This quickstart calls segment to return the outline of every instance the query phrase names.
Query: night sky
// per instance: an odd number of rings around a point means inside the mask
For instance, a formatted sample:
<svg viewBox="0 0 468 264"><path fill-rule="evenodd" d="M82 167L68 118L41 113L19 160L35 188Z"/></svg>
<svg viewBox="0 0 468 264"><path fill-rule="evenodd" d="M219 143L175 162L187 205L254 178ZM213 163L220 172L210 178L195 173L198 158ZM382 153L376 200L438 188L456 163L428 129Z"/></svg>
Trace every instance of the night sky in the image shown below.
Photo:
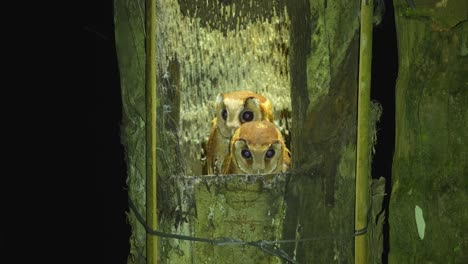
<svg viewBox="0 0 468 264"><path fill-rule="evenodd" d="M125 213L128 209L126 184L126 167L124 159L124 150L120 142L120 125L122 114L119 73L115 48L113 17L113 1L98 1L100 5L93 6L92 15L86 18L86 23L83 29L86 42L94 60L95 100L94 110L89 117L95 133L95 177L91 183L96 198L93 210L95 217L91 223L93 230L98 230L97 240L92 243L100 253L106 257L106 263L126 263L126 259L129 252L129 243L130 227L127 223ZM372 90L371 97L383 105L383 115L378 127L378 140L377 151L373 164L373 176L383 176L390 182L391 165L394 146L394 112L395 82L397 74L397 57L393 8L390 0L386 1L386 10L382 24L374 28Z"/></svg>

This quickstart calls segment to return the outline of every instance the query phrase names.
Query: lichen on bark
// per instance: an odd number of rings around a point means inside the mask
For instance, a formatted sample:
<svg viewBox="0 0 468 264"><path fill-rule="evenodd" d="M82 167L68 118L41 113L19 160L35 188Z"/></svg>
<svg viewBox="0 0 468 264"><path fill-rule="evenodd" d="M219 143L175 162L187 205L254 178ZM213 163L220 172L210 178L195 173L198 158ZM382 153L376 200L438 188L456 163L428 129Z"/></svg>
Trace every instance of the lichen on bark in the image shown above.
<svg viewBox="0 0 468 264"><path fill-rule="evenodd" d="M466 1L445 1L449 5L455 5L465 14L465 18L451 27L444 26L443 30L433 22L452 15L439 8L435 8L433 13L425 14L426 20L414 15L418 8L429 8L421 5L422 1L416 1L416 10L408 15L405 1L398 0L394 2L399 56L399 69L396 90L396 134L392 178L392 191L390 203L390 246L389 263L400 263L409 259L418 263L430 262L435 263L464 263L468 261L468 249L467 230L468 210L463 210L468 200L467 159L468 153L467 146L468 111L466 107L468 100L468 57L461 52L468 33L468 23L466 19L468 12ZM417 205L424 211L425 227L424 239L420 239L414 211ZM435 7L433 2L430 8Z"/></svg>

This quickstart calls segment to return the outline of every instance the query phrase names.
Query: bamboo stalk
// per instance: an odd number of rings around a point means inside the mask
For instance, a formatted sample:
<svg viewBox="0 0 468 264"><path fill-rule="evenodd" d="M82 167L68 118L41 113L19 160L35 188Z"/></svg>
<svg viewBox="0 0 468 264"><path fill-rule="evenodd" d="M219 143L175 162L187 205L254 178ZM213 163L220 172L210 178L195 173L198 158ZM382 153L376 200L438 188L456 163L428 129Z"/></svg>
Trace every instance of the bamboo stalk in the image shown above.
<svg viewBox="0 0 468 264"><path fill-rule="evenodd" d="M156 193L157 189L156 166L156 109L157 105L156 96L156 30L155 26L156 20L156 5L155 0L146 0L146 23L145 27L146 39L146 222L150 229L157 230L157 206ZM157 237L152 235L147 234L146 243L147 264L157 264Z"/></svg>
<svg viewBox="0 0 468 264"><path fill-rule="evenodd" d="M369 123L370 101L371 70L372 54L373 18L373 0L361 0L361 18L360 41L359 68L358 99L357 155L356 174L356 190L355 213L355 230L359 231L367 228L369 200L369 172L370 168L369 155ZM355 236L355 264L361 264L367 263L368 257L368 234L366 231L364 234Z"/></svg>

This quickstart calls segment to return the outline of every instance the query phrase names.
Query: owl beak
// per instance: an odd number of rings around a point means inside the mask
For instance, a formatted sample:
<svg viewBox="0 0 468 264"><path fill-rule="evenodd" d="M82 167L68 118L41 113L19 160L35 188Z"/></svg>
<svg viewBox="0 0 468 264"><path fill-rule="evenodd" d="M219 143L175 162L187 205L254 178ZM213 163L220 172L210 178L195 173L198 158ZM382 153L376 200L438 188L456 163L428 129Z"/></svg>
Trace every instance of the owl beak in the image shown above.
<svg viewBox="0 0 468 264"><path fill-rule="evenodd" d="M239 126L239 124L234 120L227 120L226 125L228 129L232 132L233 130Z"/></svg>
<svg viewBox="0 0 468 264"><path fill-rule="evenodd" d="M257 160L259 161L254 162L253 169L253 171L257 174L261 174L265 172L265 167L261 160Z"/></svg>

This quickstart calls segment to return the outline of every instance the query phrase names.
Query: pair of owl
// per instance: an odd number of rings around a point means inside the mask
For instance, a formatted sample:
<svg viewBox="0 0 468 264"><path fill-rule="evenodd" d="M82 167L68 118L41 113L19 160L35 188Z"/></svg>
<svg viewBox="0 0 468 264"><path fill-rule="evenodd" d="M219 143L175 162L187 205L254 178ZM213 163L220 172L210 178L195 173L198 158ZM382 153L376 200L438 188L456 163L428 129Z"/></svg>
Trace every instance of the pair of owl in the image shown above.
<svg viewBox="0 0 468 264"><path fill-rule="evenodd" d="M291 166L290 153L285 145L283 137L281 133L273 122L273 111L271 102L265 97L256 93L248 91L236 91L229 93L222 93L218 94L215 104L215 118L213 119L206 151L207 167L208 174L258 174L284 172Z"/></svg>

